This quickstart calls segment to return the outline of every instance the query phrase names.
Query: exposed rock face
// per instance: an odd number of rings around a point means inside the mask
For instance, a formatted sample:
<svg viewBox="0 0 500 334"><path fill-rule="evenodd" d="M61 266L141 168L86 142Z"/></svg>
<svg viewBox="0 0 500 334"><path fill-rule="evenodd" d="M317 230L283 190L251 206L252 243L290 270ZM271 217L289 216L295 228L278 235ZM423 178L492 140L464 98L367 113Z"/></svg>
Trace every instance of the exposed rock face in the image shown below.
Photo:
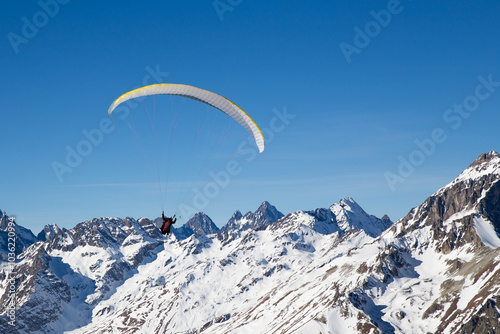
<svg viewBox="0 0 500 334"><path fill-rule="evenodd" d="M200 213L196 213L194 217L187 221L184 227L191 229L196 236L207 235L216 233L220 230L207 215L201 212Z"/></svg>
<svg viewBox="0 0 500 334"><path fill-rule="evenodd" d="M461 326L459 333L467 334L482 333L500 333L500 315L497 303L500 299L497 295L496 301L492 299L488 299L486 302L478 311L469 321Z"/></svg>
<svg viewBox="0 0 500 334"><path fill-rule="evenodd" d="M492 223L496 232L500 235L500 184L497 182L491 186L481 199L476 207L479 213L484 216L488 218Z"/></svg>
<svg viewBox="0 0 500 334"><path fill-rule="evenodd" d="M14 226L15 238L15 253L19 254L25 249L37 241L37 239L31 231L15 223L15 219L13 222ZM7 253L9 244L9 217L6 212L2 212L0 209L0 259L5 258L3 252Z"/></svg>
<svg viewBox="0 0 500 334"><path fill-rule="evenodd" d="M499 183L500 173L500 159L496 151L482 155L452 182L435 193L417 208L412 209L410 213L400 221L403 226L396 237L401 237L424 226L431 226L434 238L439 244L437 249L447 254L455 248L469 243L478 248L483 243L473 228L474 223L473 218L478 214L483 216L491 222L497 231L500 224L500 208L497 204L500 197ZM394 231L399 227L393 226Z"/></svg>

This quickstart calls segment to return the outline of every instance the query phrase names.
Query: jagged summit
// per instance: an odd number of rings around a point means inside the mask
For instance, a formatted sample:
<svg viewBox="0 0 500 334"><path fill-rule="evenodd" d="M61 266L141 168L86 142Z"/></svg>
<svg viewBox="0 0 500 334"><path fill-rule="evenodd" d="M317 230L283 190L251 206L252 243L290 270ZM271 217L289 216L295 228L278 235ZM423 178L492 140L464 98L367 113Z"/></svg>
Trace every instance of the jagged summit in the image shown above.
<svg viewBox="0 0 500 334"><path fill-rule="evenodd" d="M478 158L465 169L456 179L451 182L448 186L452 186L456 184L456 183L475 180L481 179L482 177L490 175L495 178L500 178L500 157L498 153L494 151L489 151L491 152L481 154Z"/></svg>
<svg viewBox="0 0 500 334"><path fill-rule="evenodd" d="M15 243L14 243L17 254L21 253L25 249L27 248L38 240L32 232L32 231L19 225L15 221L13 226L15 233ZM9 217L5 211L4 212L0 211L0 253L3 249L3 251L8 252L9 248L9 233L11 229L9 227ZM12 238L10 235L10 241ZM3 258L0 256L0 260Z"/></svg>
<svg viewBox="0 0 500 334"><path fill-rule="evenodd" d="M9 221L9 217L6 212L2 212L0 209L0 230L4 231L5 230L7 229Z"/></svg>
<svg viewBox="0 0 500 334"><path fill-rule="evenodd" d="M363 230L369 235L373 237L377 236L393 224L390 220L378 218L372 215L367 214L351 196L346 198L342 198L339 202L332 205L329 209L335 216L338 225L340 229L346 231L350 229Z"/></svg>
<svg viewBox="0 0 500 334"><path fill-rule="evenodd" d="M51 223L44 226L44 227L37 236L39 240L44 241L52 239L57 234L61 233L61 229L55 224Z"/></svg>
<svg viewBox="0 0 500 334"><path fill-rule="evenodd" d="M492 151L481 155L452 182L441 188L428 198L420 205L412 210L393 227L401 231L400 236L430 226L435 239L436 247L440 252L448 253L457 248L467 244L475 248L479 248L485 244L495 247L500 241L497 240L500 235L500 208L498 204L500 191L500 158L497 152ZM461 227L461 231L457 232L457 225Z"/></svg>
<svg viewBox="0 0 500 334"><path fill-rule="evenodd" d="M221 228L221 232L225 233L233 231L239 232L251 229L256 230L264 227L268 225L273 223L279 219L284 216L281 212L276 209L276 207L271 204L267 201L264 201L255 212L248 212L243 216L238 209L229 220L228 223Z"/></svg>
<svg viewBox="0 0 500 334"><path fill-rule="evenodd" d="M241 219L243 216L240 210L236 210L232 217L230 218L228 223L236 221Z"/></svg>
<svg viewBox="0 0 500 334"><path fill-rule="evenodd" d="M185 223L184 227L191 229L196 236L203 235L207 235L217 233L219 229L210 218L206 214L202 212L198 212L190 219Z"/></svg>
<svg viewBox="0 0 500 334"><path fill-rule="evenodd" d="M498 236L500 236L500 207L498 203L498 195L500 191L500 158L497 152L491 151L482 154L451 182L438 190L417 207L413 208L408 214L397 222L393 228L400 232L396 235L399 237L430 225L437 244L435 248L447 253L458 247L467 244L479 249L483 244L496 245ZM464 229L458 234L456 228L457 223Z"/></svg>
<svg viewBox="0 0 500 334"><path fill-rule="evenodd" d="M294 233L303 226L306 226L321 234L326 235L337 233L342 236L345 232L362 231L367 235L373 238L377 237L385 230L393 224L389 219L380 219L372 215L367 214L351 197L342 199L328 208L318 208L314 210L305 211L301 210L291 213L279 220L271 226L272 230L278 233Z"/></svg>
<svg viewBox="0 0 500 334"><path fill-rule="evenodd" d="M283 214L277 210L275 206L271 205L268 201L264 201L259 207L253 214L254 218L255 221L262 225L265 224L270 224L274 222L280 218L283 217ZM251 213L247 213L247 215L249 214Z"/></svg>
<svg viewBox="0 0 500 334"><path fill-rule="evenodd" d="M355 215L358 214L363 215L361 216L367 215L366 213L352 197L346 197L348 198L344 198L340 199L338 203L335 203L331 205L329 209L333 211L338 213Z"/></svg>
<svg viewBox="0 0 500 334"><path fill-rule="evenodd" d="M492 161L493 160L500 158L499 153L495 151L491 151L487 153L483 153L468 167L470 168L484 163L488 163Z"/></svg>
<svg viewBox="0 0 500 334"><path fill-rule="evenodd" d="M333 203L335 204L333 205L338 204L342 206L347 206L351 205L359 207L359 206L352 197L348 196L350 197L345 198L341 198L338 203Z"/></svg>

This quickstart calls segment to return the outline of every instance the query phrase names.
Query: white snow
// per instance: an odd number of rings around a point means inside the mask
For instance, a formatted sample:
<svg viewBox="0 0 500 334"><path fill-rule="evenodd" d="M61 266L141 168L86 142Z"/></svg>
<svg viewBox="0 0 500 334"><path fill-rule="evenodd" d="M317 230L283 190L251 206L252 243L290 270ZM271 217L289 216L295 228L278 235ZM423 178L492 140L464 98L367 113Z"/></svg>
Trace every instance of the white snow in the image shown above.
<svg viewBox="0 0 500 334"><path fill-rule="evenodd" d="M497 234L491 222L479 215L477 215L473 218L474 224L474 228L481 239L485 245L491 248L496 248L500 247L500 239Z"/></svg>

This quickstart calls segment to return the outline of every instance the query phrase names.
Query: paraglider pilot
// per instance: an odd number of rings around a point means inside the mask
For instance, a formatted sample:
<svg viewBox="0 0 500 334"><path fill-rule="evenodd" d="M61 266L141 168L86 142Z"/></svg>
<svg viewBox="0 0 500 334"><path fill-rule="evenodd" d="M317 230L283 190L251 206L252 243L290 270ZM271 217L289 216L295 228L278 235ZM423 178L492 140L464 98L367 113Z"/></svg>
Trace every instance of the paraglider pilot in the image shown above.
<svg viewBox="0 0 500 334"><path fill-rule="evenodd" d="M162 212L162 216L163 222L161 229L161 233L163 234L167 234L167 236L170 232L171 226L173 223L174 225L177 220L177 218L175 218L175 214L173 217L165 217L164 212Z"/></svg>

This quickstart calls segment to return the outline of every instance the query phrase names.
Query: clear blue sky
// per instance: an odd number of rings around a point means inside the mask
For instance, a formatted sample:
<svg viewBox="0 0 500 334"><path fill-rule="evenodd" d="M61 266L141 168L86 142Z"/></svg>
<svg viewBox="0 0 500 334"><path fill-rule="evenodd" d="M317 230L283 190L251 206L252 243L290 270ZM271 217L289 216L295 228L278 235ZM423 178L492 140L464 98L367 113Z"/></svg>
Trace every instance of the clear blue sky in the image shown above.
<svg viewBox="0 0 500 334"><path fill-rule="evenodd" d="M494 83L500 81L500 2L496 1L289 1L78 1L27 1L5 2L0 13L1 41L1 121L0 208L17 217L18 223L38 233L46 223L54 223L69 229L81 221L102 216L158 217L164 207L168 214L186 197L188 205L198 181L210 183L209 172L223 171L228 161L236 161L239 170L203 209L221 227L236 210L253 211L266 199L284 213L330 206L343 197L352 196L367 212L380 216L386 213L395 221L465 169L481 153L500 149L500 87ZM143 167L154 163L139 152L149 144L134 145L132 133L120 119L107 117L107 108L116 97L141 85L155 83L160 82L184 83L214 91L238 103L262 128L275 129L264 153L244 163L250 155L233 155L247 136L247 132L192 101L184 105L178 98L155 98L141 102L130 111L138 119L155 109L159 147L172 127L166 114L181 114L172 150L176 151L175 166L168 170L169 190L166 202L154 193L154 175ZM100 129L102 122L108 130L72 170L58 178L54 170L54 162L66 164L67 147L85 149L85 132ZM215 127L205 135L212 141L205 156L204 139L191 146L189 138L208 124ZM276 119L275 109L295 116L286 123ZM220 134L229 131L221 149L217 145ZM161 164L166 165L164 151L159 150ZM197 146L192 163L189 147ZM428 144L420 149L415 140ZM197 173L183 173L197 167Z"/></svg>

